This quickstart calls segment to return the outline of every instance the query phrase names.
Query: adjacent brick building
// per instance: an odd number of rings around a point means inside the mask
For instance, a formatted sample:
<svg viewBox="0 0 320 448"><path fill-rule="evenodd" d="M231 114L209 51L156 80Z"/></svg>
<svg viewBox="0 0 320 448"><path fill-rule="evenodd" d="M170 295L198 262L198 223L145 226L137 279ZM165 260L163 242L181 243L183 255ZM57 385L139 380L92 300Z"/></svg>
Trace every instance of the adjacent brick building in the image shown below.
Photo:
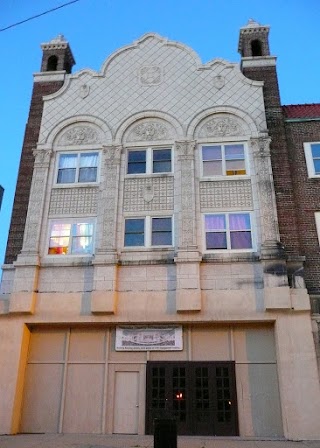
<svg viewBox="0 0 320 448"><path fill-rule="evenodd" d="M281 106L274 57L270 55L268 39L269 28L252 21L240 30L241 66L217 58L204 65L192 49L151 32L107 58L99 73L86 69L71 75L74 60L69 46L62 36L44 45L41 72L35 75L34 90L22 153L13 214L1 286L0 307L0 433L33 432L152 433L154 418L175 418L179 434L256 437L319 438L320 388L312 326L316 336L317 324L310 316L310 299L317 304L319 255L317 233L319 202L314 195L318 180L319 137L316 131L318 106Z"/></svg>

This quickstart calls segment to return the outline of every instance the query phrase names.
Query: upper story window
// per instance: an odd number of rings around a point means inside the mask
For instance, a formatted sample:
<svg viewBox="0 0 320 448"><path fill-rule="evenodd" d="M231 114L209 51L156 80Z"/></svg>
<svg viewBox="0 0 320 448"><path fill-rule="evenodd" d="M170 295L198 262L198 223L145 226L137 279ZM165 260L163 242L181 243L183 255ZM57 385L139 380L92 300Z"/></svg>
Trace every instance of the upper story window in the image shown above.
<svg viewBox="0 0 320 448"><path fill-rule="evenodd" d="M223 250L252 251L253 249L252 226L250 212L242 212L240 213L226 213L208 214L204 216L205 224L206 250L214 250L219 251Z"/></svg>
<svg viewBox="0 0 320 448"><path fill-rule="evenodd" d="M246 166L247 164L244 144L213 144L211 145L202 145L202 175L205 177L230 176L247 175L247 170Z"/></svg>
<svg viewBox="0 0 320 448"><path fill-rule="evenodd" d="M80 153L63 153L59 154L58 168L57 177L57 184L82 183L97 182L98 162L98 152L82 152Z"/></svg>
<svg viewBox="0 0 320 448"><path fill-rule="evenodd" d="M320 177L320 142L315 142L313 143L304 143L304 148L306 161L307 165L308 175L310 177Z"/></svg>
<svg viewBox="0 0 320 448"><path fill-rule="evenodd" d="M48 254L53 255L76 255L93 254L93 248L94 224L92 220L84 219L78 220L61 220L53 221L50 226L49 243Z"/></svg>
<svg viewBox="0 0 320 448"><path fill-rule="evenodd" d="M125 219L125 224L124 247L143 247L166 246L172 246L172 217L153 217L147 216L142 218L131 218Z"/></svg>
<svg viewBox="0 0 320 448"><path fill-rule="evenodd" d="M172 152L171 148L149 148L145 149L128 150L127 174L141 174L164 173L168 173L172 172Z"/></svg>

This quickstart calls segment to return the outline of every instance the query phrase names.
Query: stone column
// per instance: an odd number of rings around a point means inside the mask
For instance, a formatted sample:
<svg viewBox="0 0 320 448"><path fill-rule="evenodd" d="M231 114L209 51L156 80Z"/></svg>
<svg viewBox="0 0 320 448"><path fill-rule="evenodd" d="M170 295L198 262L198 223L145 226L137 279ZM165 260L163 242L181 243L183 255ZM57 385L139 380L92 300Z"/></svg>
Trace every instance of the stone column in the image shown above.
<svg viewBox="0 0 320 448"><path fill-rule="evenodd" d="M117 280L117 264L118 260L116 248L116 240L117 236L116 231L117 224L118 206L119 182L120 174L121 146L111 145L103 148L103 162L102 177L98 210L97 231L100 233L96 235L96 251L95 258L93 262L94 268L94 283L91 301L91 311L94 313L114 313L115 311L117 294L116 290Z"/></svg>
<svg viewBox="0 0 320 448"><path fill-rule="evenodd" d="M178 215L178 248L175 260L177 267L177 284L176 307L178 312L191 311L201 311L200 272L200 264L201 258L197 243L197 238L195 190L195 161L194 159L195 141L177 141L175 144L177 155L178 166L176 172L176 199Z"/></svg>
<svg viewBox="0 0 320 448"><path fill-rule="evenodd" d="M26 220L22 250L17 259L14 263L15 271L12 294L10 299L9 312L14 312L33 313L38 280L39 260L39 244L41 233L44 207L47 190L47 183L50 161L52 154L52 150L46 150L34 149L35 159L32 182L27 216Z"/></svg>

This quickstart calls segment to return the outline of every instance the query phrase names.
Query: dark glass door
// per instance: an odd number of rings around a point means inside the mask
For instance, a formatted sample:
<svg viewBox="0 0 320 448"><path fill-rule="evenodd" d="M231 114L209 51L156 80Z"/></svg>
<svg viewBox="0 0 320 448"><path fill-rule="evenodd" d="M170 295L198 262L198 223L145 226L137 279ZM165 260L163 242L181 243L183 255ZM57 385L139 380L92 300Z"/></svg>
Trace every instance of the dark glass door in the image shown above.
<svg viewBox="0 0 320 448"><path fill-rule="evenodd" d="M178 434L191 435L215 435L219 436L226 435L231 436L238 435L237 413L234 362L147 362L147 369L146 434L153 434L153 422L155 418L174 418L177 423Z"/></svg>

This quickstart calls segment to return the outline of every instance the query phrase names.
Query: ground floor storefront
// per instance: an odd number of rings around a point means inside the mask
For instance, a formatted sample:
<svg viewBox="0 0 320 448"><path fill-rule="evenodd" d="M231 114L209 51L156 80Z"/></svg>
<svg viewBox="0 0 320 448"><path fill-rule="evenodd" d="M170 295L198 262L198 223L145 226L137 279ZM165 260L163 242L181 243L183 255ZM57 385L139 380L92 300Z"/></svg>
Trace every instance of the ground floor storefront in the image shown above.
<svg viewBox="0 0 320 448"><path fill-rule="evenodd" d="M175 418L179 435L253 436L283 437L283 431L274 329L272 324L238 325L134 326L121 328L119 334L117 327L90 326L80 327L31 327L29 344L22 396L19 432L30 433L152 434L154 418ZM120 333L125 342L122 347L118 340Z"/></svg>

